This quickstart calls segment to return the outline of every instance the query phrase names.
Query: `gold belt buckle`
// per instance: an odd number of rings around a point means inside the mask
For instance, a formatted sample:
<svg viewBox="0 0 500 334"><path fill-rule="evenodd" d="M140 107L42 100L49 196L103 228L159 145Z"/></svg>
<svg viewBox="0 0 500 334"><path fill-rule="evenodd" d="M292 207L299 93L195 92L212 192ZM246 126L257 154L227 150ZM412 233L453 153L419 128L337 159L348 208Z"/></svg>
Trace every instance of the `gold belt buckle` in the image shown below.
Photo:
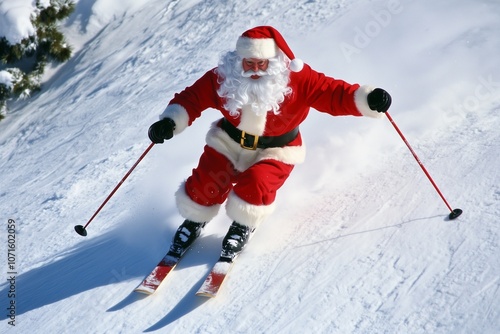
<svg viewBox="0 0 500 334"><path fill-rule="evenodd" d="M241 134L240 145L241 147L248 150L256 150L257 148L257 147L259 136L254 135L253 134L254 138L253 146L246 146L245 143L246 136L245 138L246 132L244 131L243 130Z"/></svg>

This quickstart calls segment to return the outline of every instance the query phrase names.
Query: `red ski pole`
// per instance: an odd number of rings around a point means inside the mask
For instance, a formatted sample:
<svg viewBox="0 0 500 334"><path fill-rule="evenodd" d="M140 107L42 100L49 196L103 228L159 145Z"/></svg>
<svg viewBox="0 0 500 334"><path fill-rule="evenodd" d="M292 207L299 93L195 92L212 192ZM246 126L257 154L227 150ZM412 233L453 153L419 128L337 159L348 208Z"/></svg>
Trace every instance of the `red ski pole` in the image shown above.
<svg viewBox="0 0 500 334"><path fill-rule="evenodd" d="M463 211L459 208L453 209L452 208L447 201L439 189L427 170L412 148L409 143L388 112L385 113L385 114L410 151L417 162L433 186L446 205L450 211L449 218L451 220L456 218L461 215Z"/></svg>
<svg viewBox="0 0 500 334"><path fill-rule="evenodd" d="M123 183L146 155L152 148L155 144L156 143L151 143L131 168L125 175L108 196L89 220L85 225L85 226L80 225L76 225L74 228L77 233L82 236L86 236L87 234L86 228L97 215L109 200Z"/></svg>

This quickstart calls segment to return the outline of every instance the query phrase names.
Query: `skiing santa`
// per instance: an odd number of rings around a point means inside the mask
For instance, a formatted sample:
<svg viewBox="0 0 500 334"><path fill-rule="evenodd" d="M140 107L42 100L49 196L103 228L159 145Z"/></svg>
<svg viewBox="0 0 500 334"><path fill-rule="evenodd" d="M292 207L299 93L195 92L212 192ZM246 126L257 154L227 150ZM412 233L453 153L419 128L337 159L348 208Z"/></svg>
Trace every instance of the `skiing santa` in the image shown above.
<svg viewBox="0 0 500 334"><path fill-rule="evenodd" d="M205 147L197 166L176 193L176 204L181 215L185 220L175 234L169 252L171 256L180 257L199 235L204 226L216 216L223 204L232 223L222 243L221 260L230 262L240 253L253 231L273 212L277 193L296 165L304 161L305 153L299 126L306 118L311 108L335 116L344 115L378 117L388 110L392 99L385 90L338 80L316 71L295 56L280 33L274 27L260 26L245 31L237 40L235 50L223 54L217 67L208 71L191 86L176 94L160 116L160 120L149 127L149 137L155 143L162 143L185 130L207 109L215 109L221 112L221 118L212 125L207 134Z"/></svg>

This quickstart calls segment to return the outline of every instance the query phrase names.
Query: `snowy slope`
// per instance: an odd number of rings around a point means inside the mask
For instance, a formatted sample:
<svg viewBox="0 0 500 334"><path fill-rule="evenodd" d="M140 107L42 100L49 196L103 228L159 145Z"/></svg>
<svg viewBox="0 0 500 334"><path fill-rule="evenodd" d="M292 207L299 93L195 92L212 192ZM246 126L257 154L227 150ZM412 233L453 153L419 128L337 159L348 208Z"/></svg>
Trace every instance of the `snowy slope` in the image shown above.
<svg viewBox="0 0 500 334"><path fill-rule="evenodd" d="M136 1L79 1L64 30L77 51L71 61L48 72L45 89L31 100L14 103L0 126L0 210L3 227L14 219L16 230L16 326L12 329L4 313L10 302L7 258L2 264L0 332L53 333L500 333L500 176L500 65L499 54L500 4L492 1L356 1L244 1L148 0ZM172 195L197 162L208 125L220 115L208 110L192 127L166 144L155 146L89 227L89 237L78 237L72 226L85 223L148 145L147 131L173 95L216 64L220 53L233 48L238 35L251 26L270 23L282 32L297 56L322 72L352 82L382 86L394 96L391 114L453 207L461 207L465 213L455 221L446 220L448 211L387 119L333 118L313 111L301 128L308 148L307 162L297 167L278 197L278 210L262 225L238 261L218 298L209 301L193 296L219 253L221 240L230 222L222 210L165 284L151 297L138 296L131 292L163 255L180 220ZM1 253L7 254L7 227L0 231Z"/></svg>

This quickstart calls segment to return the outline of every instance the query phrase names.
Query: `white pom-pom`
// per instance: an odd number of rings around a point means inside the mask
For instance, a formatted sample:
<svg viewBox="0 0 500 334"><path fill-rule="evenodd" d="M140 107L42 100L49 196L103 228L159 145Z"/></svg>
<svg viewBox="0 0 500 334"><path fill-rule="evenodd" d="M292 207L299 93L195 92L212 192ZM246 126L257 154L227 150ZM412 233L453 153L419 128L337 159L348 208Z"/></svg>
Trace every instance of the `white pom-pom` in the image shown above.
<svg viewBox="0 0 500 334"><path fill-rule="evenodd" d="M291 61L289 65L290 70L294 72L299 72L303 69L304 63L301 59L297 59L297 58Z"/></svg>

